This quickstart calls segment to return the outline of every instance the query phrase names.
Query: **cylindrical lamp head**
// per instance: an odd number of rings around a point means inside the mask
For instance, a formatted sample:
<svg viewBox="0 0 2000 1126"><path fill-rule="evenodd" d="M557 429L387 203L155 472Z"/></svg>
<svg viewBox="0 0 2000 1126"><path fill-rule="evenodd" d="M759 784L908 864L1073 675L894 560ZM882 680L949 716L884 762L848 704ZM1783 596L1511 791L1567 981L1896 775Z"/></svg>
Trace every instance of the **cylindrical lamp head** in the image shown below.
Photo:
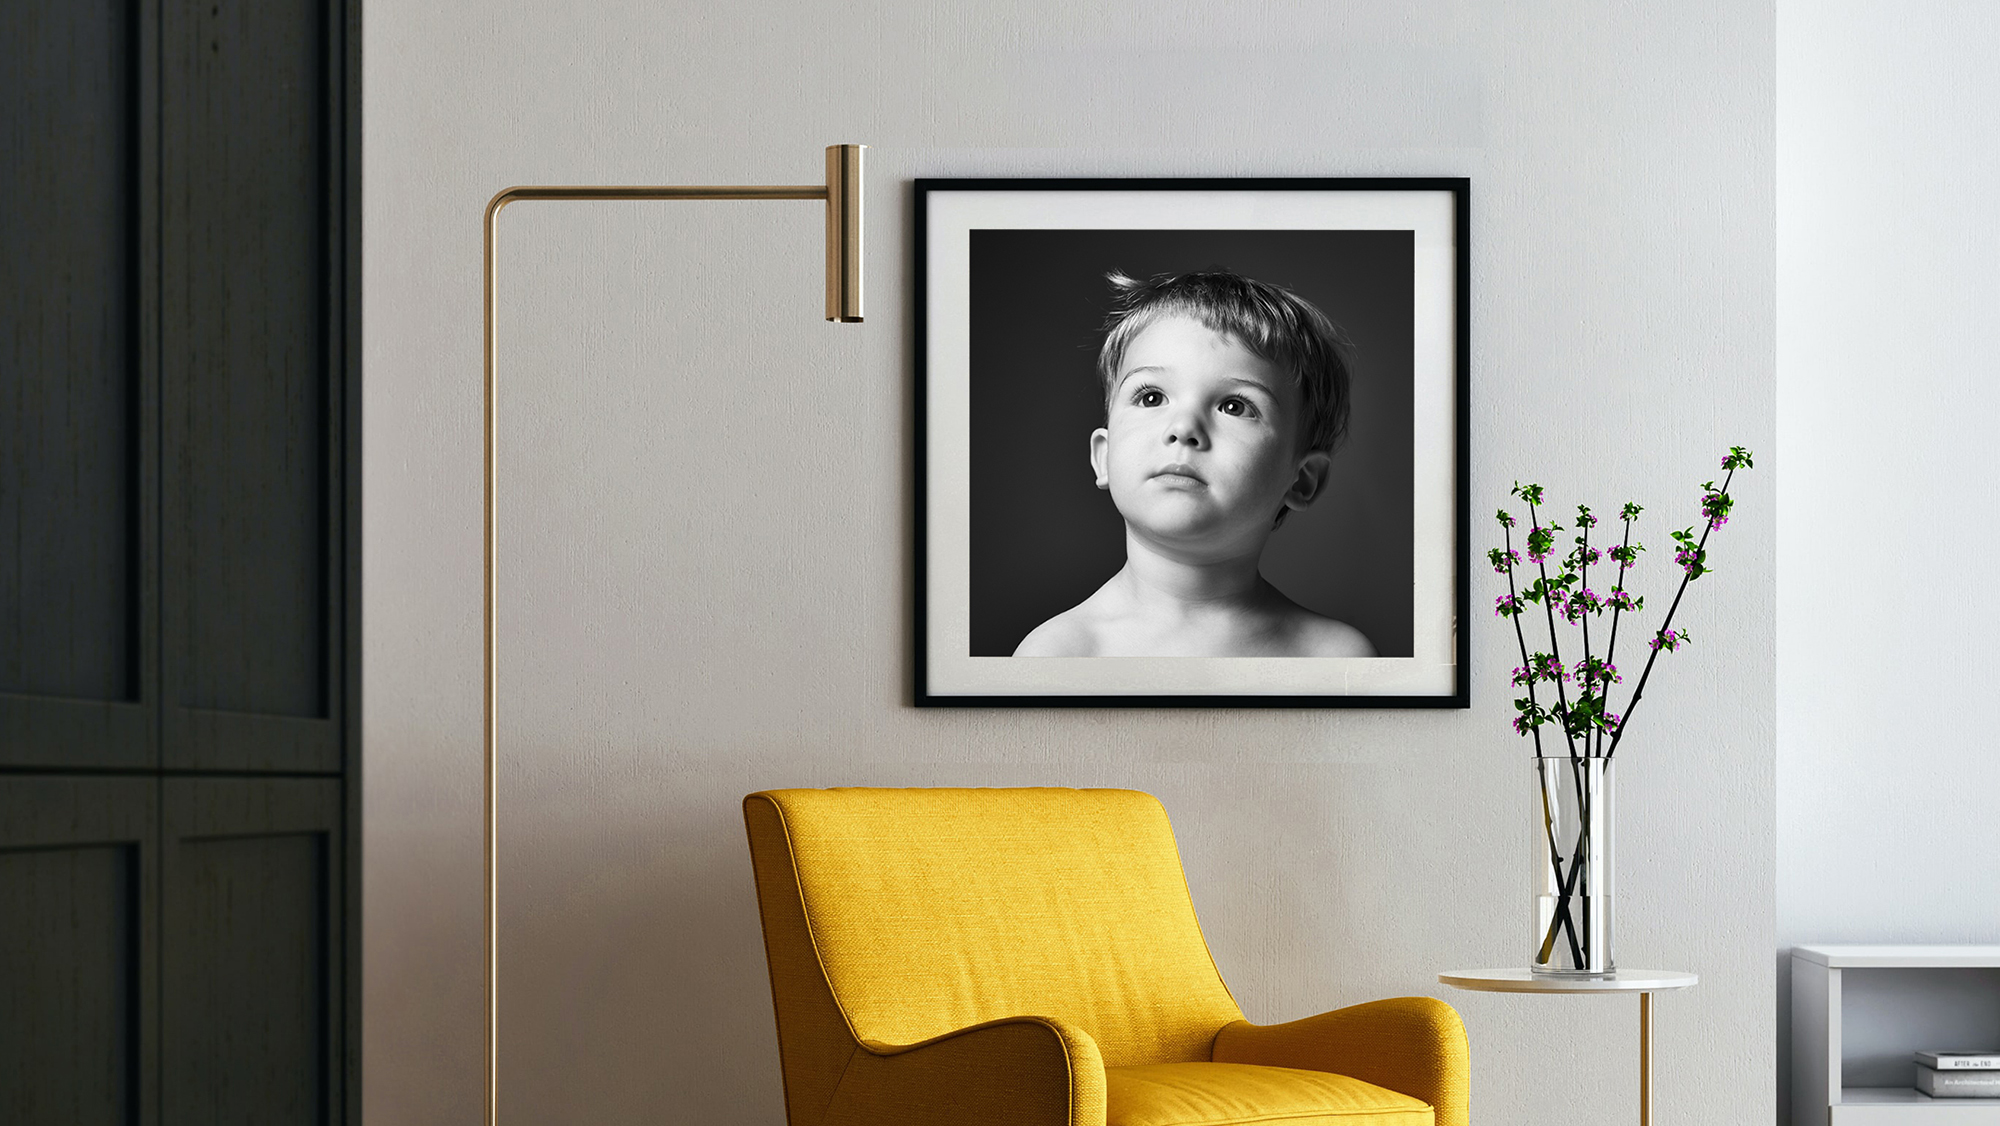
<svg viewBox="0 0 2000 1126"><path fill-rule="evenodd" d="M827 207L826 212L826 320L856 323L863 321L862 236L863 204L863 145L830 145L826 150Z"/></svg>

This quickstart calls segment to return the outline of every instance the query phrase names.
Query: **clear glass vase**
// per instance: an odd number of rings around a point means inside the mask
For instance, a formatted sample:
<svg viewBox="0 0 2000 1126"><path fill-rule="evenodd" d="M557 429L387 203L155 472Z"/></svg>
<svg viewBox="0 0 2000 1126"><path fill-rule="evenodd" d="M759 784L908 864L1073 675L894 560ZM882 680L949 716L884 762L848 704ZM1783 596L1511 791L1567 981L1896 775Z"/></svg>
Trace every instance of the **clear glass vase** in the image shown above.
<svg viewBox="0 0 2000 1126"><path fill-rule="evenodd" d="M1564 976L1605 976L1613 973L1614 812L1611 759L1561 755L1534 758L1537 795L1534 812L1535 869L1532 881L1536 922L1532 967L1534 973Z"/></svg>

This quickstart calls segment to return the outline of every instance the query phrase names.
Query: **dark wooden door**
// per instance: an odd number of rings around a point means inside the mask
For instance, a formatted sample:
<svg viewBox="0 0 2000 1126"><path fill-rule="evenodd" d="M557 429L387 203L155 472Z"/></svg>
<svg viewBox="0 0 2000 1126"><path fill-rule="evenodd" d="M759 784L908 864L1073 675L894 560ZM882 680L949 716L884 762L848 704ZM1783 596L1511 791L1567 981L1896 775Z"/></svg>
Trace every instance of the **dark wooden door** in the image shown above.
<svg viewBox="0 0 2000 1126"><path fill-rule="evenodd" d="M333 1124L355 1117L356 847L354 512L356 287L355 0L0 0L0 1117L0 1123Z"/></svg>

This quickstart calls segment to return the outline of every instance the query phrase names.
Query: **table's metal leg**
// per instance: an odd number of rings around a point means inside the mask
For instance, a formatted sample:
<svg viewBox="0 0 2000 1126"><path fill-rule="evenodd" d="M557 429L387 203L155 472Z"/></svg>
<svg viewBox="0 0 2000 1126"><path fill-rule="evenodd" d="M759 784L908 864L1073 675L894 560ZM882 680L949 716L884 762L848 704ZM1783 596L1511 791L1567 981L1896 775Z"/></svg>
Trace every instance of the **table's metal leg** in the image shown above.
<svg viewBox="0 0 2000 1126"><path fill-rule="evenodd" d="M1640 994L1640 1062L1639 1086L1640 1092L1640 1126L1651 1126L1652 1046L1652 992L1643 990Z"/></svg>

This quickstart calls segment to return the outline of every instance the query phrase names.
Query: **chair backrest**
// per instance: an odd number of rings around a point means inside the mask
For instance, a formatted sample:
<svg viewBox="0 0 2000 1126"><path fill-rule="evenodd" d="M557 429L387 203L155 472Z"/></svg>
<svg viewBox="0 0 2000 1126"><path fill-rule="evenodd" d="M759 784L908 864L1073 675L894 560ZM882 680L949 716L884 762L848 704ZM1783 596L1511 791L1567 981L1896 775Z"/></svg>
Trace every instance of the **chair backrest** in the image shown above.
<svg viewBox="0 0 2000 1126"><path fill-rule="evenodd" d="M769 791L745 798L790 1101L828 1098L855 1040L909 1044L980 1022L1025 1015L1062 1018L1095 1037L1106 1065L1208 1060L1215 1032L1242 1014L1219 977L1197 922L1168 820L1157 799L1136 791L1051 789L839 789Z"/></svg>

